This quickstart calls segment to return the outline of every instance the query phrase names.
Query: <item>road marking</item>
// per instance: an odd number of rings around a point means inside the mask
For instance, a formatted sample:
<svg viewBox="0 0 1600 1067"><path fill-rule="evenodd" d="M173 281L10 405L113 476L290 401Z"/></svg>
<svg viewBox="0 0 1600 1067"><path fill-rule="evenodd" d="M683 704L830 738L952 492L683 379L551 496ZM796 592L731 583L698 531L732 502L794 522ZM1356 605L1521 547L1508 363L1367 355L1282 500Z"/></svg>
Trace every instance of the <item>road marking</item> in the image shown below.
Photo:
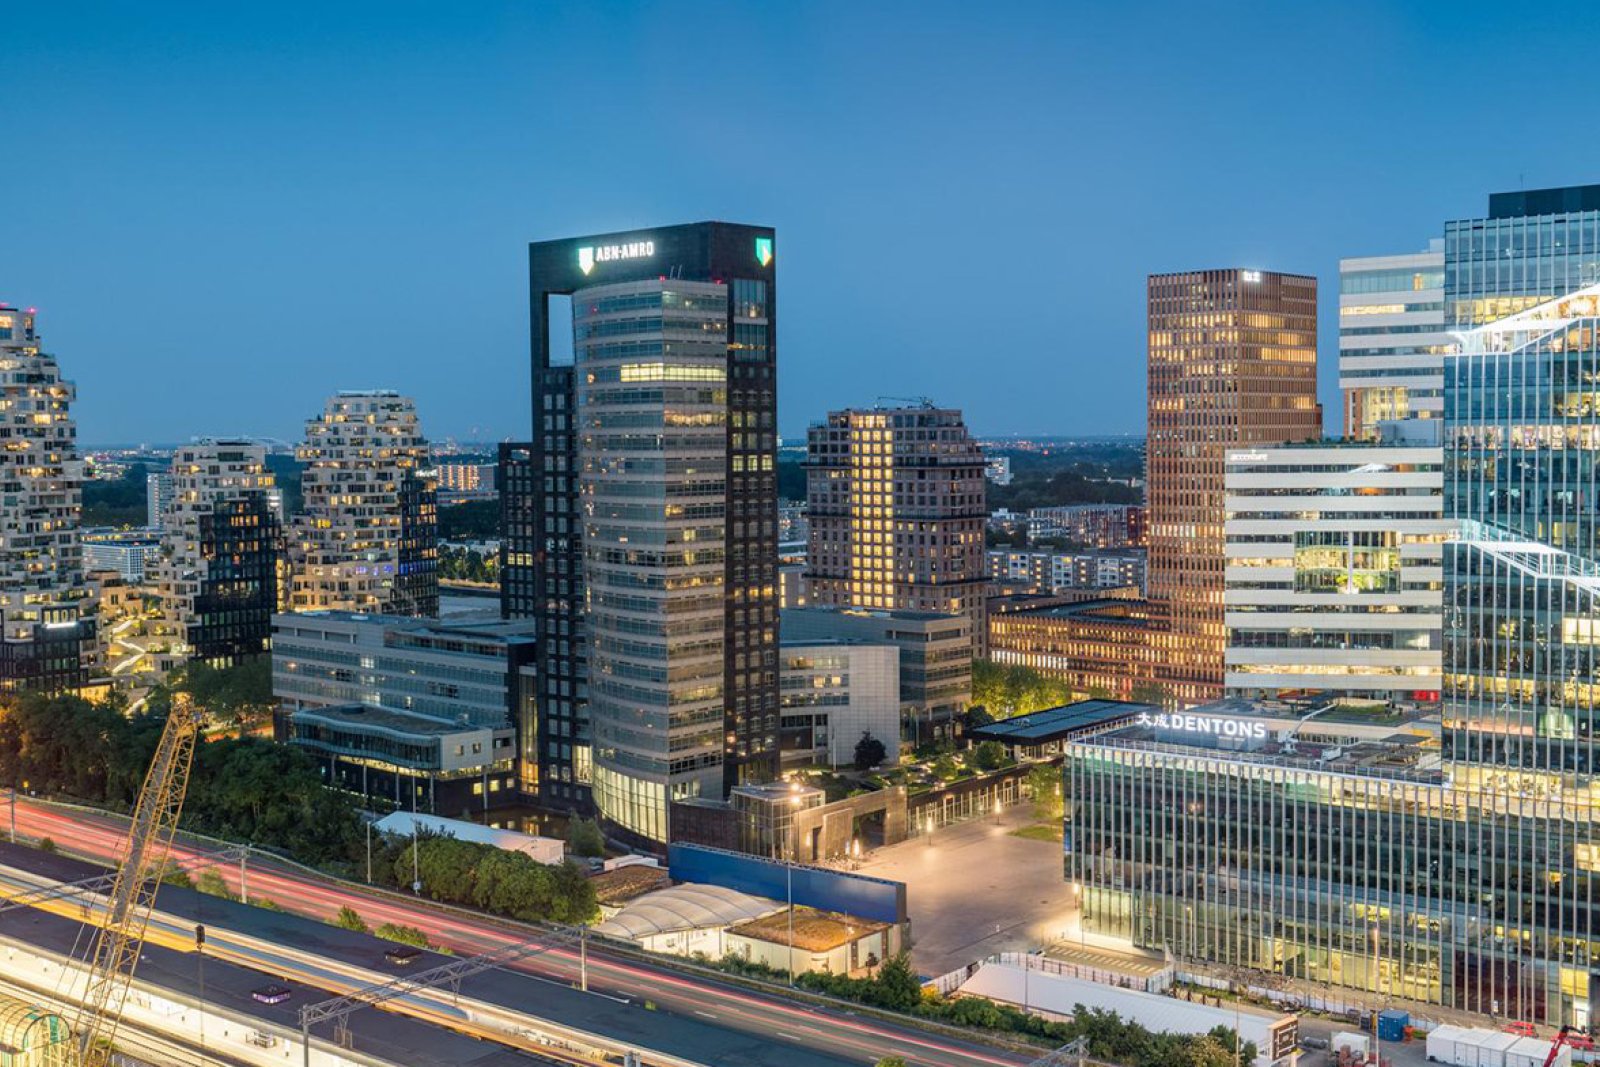
<svg viewBox="0 0 1600 1067"><path fill-rule="evenodd" d="M779 1036L794 1041L800 1041L804 1040L802 1037L782 1031L773 1031Z"/></svg>
<svg viewBox="0 0 1600 1067"><path fill-rule="evenodd" d="M695 1009L694 1013L708 1019L716 1019L717 1015L696 1009Z"/></svg>

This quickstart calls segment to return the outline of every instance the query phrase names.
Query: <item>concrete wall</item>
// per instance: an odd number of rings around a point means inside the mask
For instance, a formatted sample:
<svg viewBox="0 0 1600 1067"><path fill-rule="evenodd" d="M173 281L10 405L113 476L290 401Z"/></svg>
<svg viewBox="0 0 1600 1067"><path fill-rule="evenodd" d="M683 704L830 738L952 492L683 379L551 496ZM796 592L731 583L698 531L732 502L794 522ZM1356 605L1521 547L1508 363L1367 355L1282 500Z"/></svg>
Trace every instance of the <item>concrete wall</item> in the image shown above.
<svg viewBox="0 0 1600 1067"><path fill-rule="evenodd" d="M824 952L812 952L800 947L793 950L792 960L795 973L826 971L838 974L849 974L866 969L870 957L875 957L875 964L881 964L899 950L900 940L898 929L893 927L854 939L854 954L849 943ZM725 935L726 952L749 961L761 963L778 971L787 971L790 966L790 949L786 943L757 939L730 932Z"/></svg>

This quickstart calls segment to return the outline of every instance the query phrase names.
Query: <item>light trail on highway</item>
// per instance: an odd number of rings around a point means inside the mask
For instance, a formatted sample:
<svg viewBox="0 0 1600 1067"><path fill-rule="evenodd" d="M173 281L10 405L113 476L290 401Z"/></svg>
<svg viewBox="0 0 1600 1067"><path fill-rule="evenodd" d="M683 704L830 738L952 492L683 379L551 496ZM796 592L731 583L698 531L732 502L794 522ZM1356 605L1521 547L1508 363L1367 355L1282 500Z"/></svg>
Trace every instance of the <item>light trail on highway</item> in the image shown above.
<svg viewBox="0 0 1600 1067"><path fill-rule="evenodd" d="M787 1001L777 995L761 994L710 979L610 956L603 945L591 942L587 963L589 990L649 1002L657 1007L770 1041L787 1041L870 1064L895 1054L920 1067L1018 1067L1032 1058L977 1044L967 1044L868 1017ZM250 899L267 898L290 912L326 921L344 907L352 908L374 927L388 922L423 929L434 942L462 955L475 955L536 934L536 928L485 917L480 919L380 892L370 892L258 860L245 875ZM122 842L124 821L113 816L54 808L25 798L17 799L16 822L19 832L33 838L50 837L67 851L104 862L114 862ZM553 944L542 955L508 965L513 969L571 986L579 983L579 953ZM205 859L210 853L181 841L173 845L174 858L191 870L204 869L188 861ZM233 892L240 892L239 870L233 861L221 861L214 868Z"/></svg>

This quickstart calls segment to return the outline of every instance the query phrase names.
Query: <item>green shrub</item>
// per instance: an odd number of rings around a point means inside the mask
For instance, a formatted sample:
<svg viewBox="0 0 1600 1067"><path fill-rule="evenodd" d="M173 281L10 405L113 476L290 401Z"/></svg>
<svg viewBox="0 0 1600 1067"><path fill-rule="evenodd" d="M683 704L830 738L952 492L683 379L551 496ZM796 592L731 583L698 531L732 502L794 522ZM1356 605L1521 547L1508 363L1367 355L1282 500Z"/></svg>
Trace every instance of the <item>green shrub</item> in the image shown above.
<svg viewBox="0 0 1600 1067"><path fill-rule="evenodd" d="M348 906L342 906L334 918L332 924L342 929L363 933L370 933L370 928L363 918L352 908Z"/></svg>
<svg viewBox="0 0 1600 1067"><path fill-rule="evenodd" d="M381 938L421 948L430 948L426 933L418 928L413 926L390 923L384 923L374 931L375 935Z"/></svg>

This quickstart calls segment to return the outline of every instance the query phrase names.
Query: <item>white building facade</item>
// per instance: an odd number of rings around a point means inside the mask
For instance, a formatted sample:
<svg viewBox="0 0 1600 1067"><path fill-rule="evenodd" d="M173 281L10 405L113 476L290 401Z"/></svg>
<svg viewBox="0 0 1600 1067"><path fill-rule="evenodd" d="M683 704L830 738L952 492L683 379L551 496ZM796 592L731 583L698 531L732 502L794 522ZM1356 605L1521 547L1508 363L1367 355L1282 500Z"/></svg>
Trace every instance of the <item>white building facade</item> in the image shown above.
<svg viewBox="0 0 1600 1067"><path fill-rule="evenodd" d="M1453 342L1445 331L1443 242L1439 239L1426 251L1410 254L1342 259L1340 265L1339 374L1344 400L1344 435L1357 440L1378 440L1382 421L1440 418L1443 406L1444 356Z"/></svg>
<svg viewBox="0 0 1600 1067"><path fill-rule="evenodd" d="M1227 455L1226 496L1225 685L1230 695L1273 698L1291 695L1336 696L1432 703L1441 687L1442 546L1450 526L1443 517L1443 451L1438 448L1352 445L1232 451Z"/></svg>
<svg viewBox="0 0 1600 1067"><path fill-rule="evenodd" d="M900 734L899 650L895 645L835 640L781 642L780 649L780 701L784 762L822 763L835 768L852 765L856 746L866 735L884 743L886 766L898 763Z"/></svg>

